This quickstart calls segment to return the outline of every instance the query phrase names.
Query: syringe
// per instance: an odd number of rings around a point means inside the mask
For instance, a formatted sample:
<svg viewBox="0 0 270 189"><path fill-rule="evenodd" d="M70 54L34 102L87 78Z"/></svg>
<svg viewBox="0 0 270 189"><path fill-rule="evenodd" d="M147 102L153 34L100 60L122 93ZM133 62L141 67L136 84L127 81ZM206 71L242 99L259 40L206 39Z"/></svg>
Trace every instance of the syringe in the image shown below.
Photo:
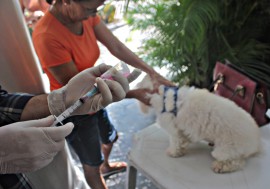
<svg viewBox="0 0 270 189"><path fill-rule="evenodd" d="M98 93L99 92L97 87L95 83L94 88L93 88L86 94L78 100L71 106L68 108L62 113L57 117L54 114L55 120L52 126L56 126L60 122L63 126L62 121L67 118L78 108L84 103L86 99L91 97ZM119 63L112 68L114 68L121 73L124 77L128 77L130 75L130 71L128 67L125 63L121 62ZM110 69L103 74L100 77L104 79L112 79L111 69ZM138 70L136 74L138 75L136 76L140 75L141 71Z"/></svg>

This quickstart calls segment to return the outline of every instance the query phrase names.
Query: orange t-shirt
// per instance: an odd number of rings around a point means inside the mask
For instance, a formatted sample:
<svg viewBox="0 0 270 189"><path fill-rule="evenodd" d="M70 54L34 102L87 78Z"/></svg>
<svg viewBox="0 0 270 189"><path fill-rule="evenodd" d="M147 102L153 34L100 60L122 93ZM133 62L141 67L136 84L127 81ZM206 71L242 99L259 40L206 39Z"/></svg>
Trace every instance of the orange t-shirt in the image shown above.
<svg viewBox="0 0 270 189"><path fill-rule="evenodd" d="M95 26L101 22L99 16L91 17L84 21L83 22L83 34L79 36L72 33L63 25L48 11L37 24L33 33L33 37L32 37L35 49L38 56L43 69L48 76L50 83L50 89L53 90L63 87L54 77L48 70L49 67L57 66L68 62L73 61L77 68L79 72L89 67L93 67L100 54L100 51L98 46L96 37L94 31Z"/></svg>

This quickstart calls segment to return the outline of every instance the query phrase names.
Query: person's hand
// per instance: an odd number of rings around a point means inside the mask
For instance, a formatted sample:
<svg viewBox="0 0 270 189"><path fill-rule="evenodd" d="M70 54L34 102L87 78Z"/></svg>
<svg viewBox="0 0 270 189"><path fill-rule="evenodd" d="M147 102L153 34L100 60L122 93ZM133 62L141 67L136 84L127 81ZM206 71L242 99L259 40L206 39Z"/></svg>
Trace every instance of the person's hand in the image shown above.
<svg viewBox="0 0 270 189"><path fill-rule="evenodd" d="M153 85L153 88L154 92L158 92L158 89L160 85L170 86L174 86L176 85L172 82L168 80L159 74L155 72L154 73L150 75L151 80Z"/></svg>
<svg viewBox="0 0 270 189"><path fill-rule="evenodd" d="M153 94L154 91L150 89L142 88L137 88L139 89L134 89L129 91L127 94L127 98L134 98L138 100L146 105L150 106L150 94Z"/></svg>
<svg viewBox="0 0 270 189"><path fill-rule="evenodd" d="M21 122L19 122L4 126L0 128L0 174L14 173L18 173L29 172L37 170L45 166L50 163L53 159L57 152L63 149L65 142L65 137L70 134L74 126L71 122L61 127L50 127L55 119L51 116L43 119Z"/></svg>
<svg viewBox="0 0 270 189"><path fill-rule="evenodd" d="M101 65L85 70L81 72L71 79L66 86L54 91L48 95L48 101L50 112L54 115L58 116L67 108L93 88L95 83L96 83L99 90L99 93L98 93L92 97L87 99L86 102L73 113L73 115L81 114L85 114L95 112L113 102L121 100L126 96L126 93L129 89L129 82L137 77L133 72L127 79L119 72L115 70L111 72L113 80L104 80L99 77L112 67L101 63Z"/></svg>
<svg viewBox="0 0 270 189"><path fill-rule="evenodd" d="M140 101L146 105L150 106L150 100L151 94L156 93L158 93L160 84L161 85L165 85L164 84L168 86L175 86L172 82L166 79L157 73L155 72L154 71L151 75L147 74L142 80L142 81L137 84L136 87L137 89L129 91L127 94L127 98L135 98Z"/></svg>

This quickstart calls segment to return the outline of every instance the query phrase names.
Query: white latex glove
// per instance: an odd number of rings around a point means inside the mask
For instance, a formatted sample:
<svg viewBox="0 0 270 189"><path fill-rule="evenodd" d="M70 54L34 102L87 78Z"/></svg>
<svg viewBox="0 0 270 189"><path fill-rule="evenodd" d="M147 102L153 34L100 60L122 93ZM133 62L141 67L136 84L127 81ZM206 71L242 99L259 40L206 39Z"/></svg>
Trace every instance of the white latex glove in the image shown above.
<svg viewBox="0 0 270 189"><path fill-rule="evenodd" d="M101 65L91 68L85 70L81 72L74 77L69 81L67 85L57 90L51 92L48 96L48 101L50 112L54 115L58 116L67 108L73 104L77 100L84 95L91 89L93 88L96 82L99 90L99 93L98 93L92 97L87 99L85 103L75 111L72 115L85 114L98 111L106 106L111 103L122 100L126 95L129 89L129 82L131 82L138 77L137 70L131 74L128 78L123 77L121 73L115 70L111 72L113 80L104 80L99 77L112 67L101 63Z"/></svg>
<svg viewBox="0 0 270 189"><path fill-rule="evenodd" d="M61 127L50 127L55 119L51 116L43 119L21 122L19 122L0 127L0 174L13 173L18 173L29 172L37 170L45 166L51 162L56 154L64 147L65 141L65 137L70 134L74 126L71 122Z"/></svg>

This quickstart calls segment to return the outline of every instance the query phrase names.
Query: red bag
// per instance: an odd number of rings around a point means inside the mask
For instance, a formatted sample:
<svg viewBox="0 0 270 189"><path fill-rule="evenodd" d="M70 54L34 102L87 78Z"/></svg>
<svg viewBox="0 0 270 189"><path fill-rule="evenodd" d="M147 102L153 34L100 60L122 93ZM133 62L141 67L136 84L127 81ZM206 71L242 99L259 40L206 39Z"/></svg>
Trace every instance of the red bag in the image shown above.
<svg viewBox="0 0 270 189"><path fill-rule="evenodd" d="M214 81L214 93L221 96L228 98L235 102L238 105L251 114L260 127L269 122L269 120L266 115L266 112L269 107L269 90L266 85L266 84L260 81L249 75L242 70L229 63L224 64L217 62L214 69L213 79Z"/></svg>

